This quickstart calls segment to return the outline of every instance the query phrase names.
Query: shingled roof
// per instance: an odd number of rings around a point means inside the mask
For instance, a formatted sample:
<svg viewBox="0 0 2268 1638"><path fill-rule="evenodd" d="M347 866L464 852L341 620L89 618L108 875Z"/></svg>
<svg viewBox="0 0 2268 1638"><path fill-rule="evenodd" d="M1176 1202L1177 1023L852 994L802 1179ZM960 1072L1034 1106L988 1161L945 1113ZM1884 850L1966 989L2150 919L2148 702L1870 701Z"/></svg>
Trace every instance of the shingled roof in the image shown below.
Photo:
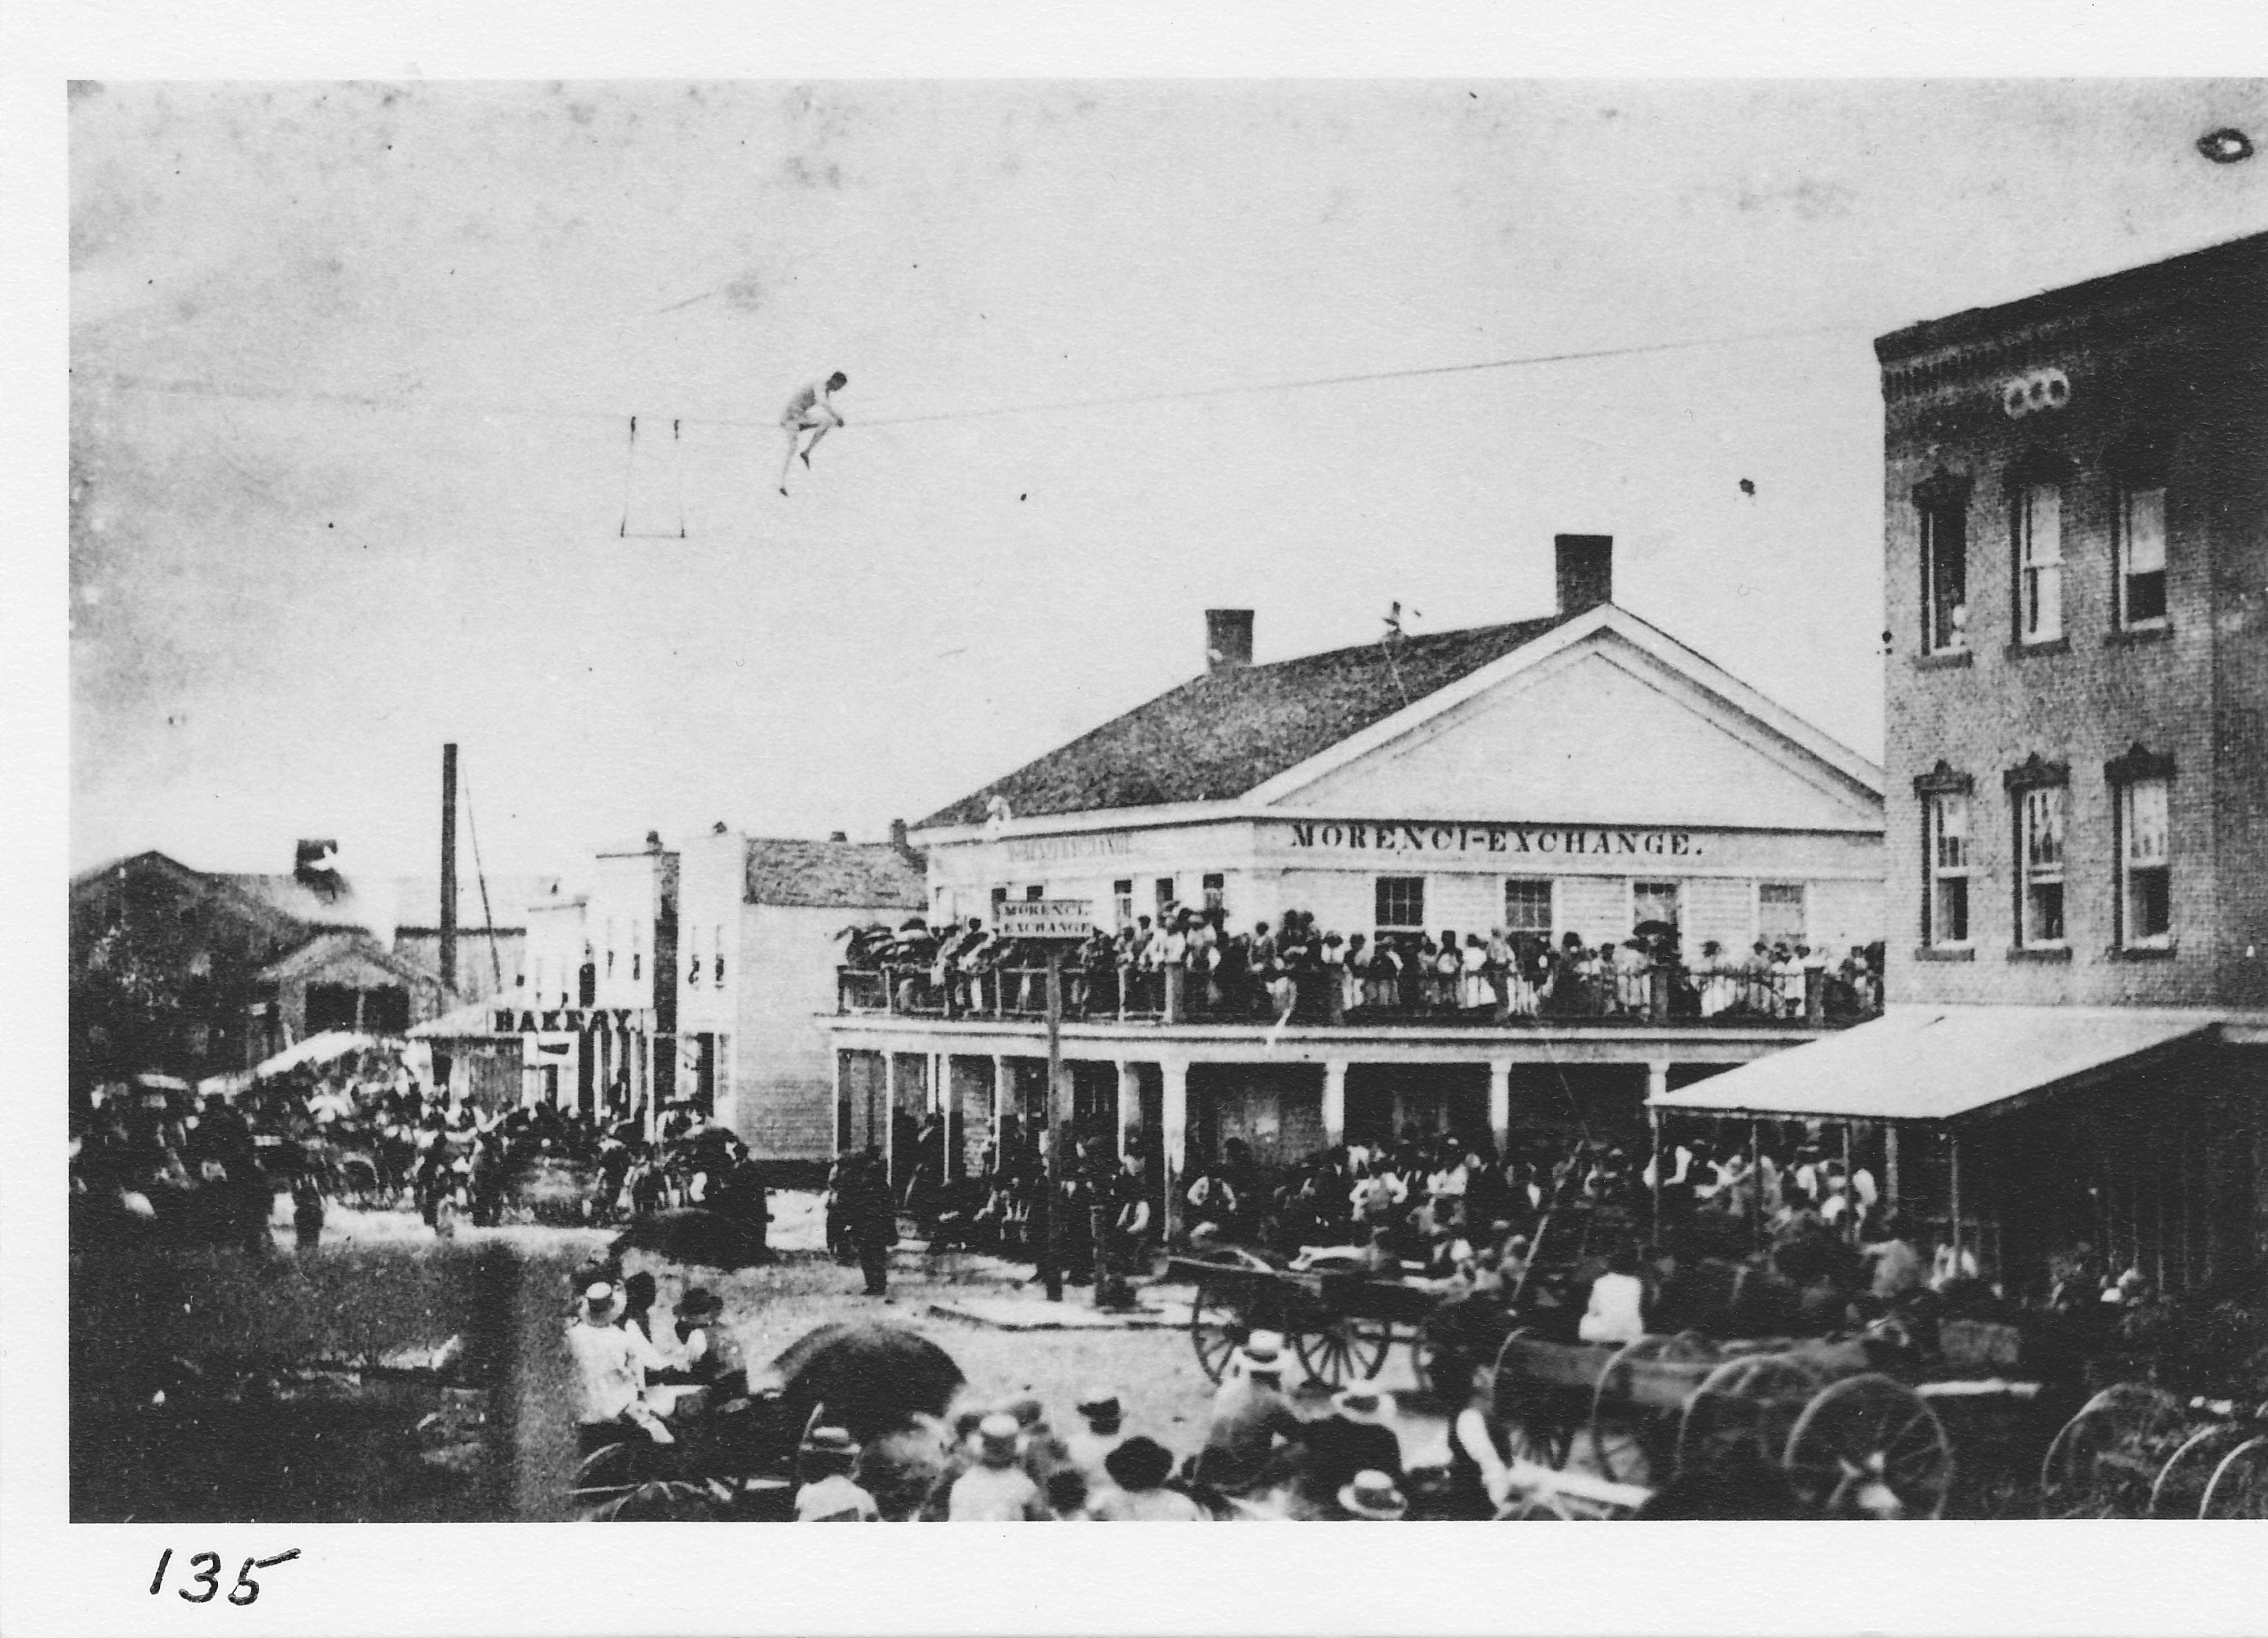
<svg viewBox="0 0 2268 1638"><path fill-rule="evenodd" d="M769 905L921 910L927 904L925 872L917 857L890 845L750 837L747 842L745 885L747 903Z"/></svg>
<svg viewBox="0 0 2268 1638"><path fill-rule="evenodd" d="M1399 638L1390 649L1377 642L1262 665L1199 675L920 821L923 828L983 823L990 797L1005 796L1014 817L1232 799L1244 793L1365 728L1525 646L1563 622L1555 616Z"/></svg>

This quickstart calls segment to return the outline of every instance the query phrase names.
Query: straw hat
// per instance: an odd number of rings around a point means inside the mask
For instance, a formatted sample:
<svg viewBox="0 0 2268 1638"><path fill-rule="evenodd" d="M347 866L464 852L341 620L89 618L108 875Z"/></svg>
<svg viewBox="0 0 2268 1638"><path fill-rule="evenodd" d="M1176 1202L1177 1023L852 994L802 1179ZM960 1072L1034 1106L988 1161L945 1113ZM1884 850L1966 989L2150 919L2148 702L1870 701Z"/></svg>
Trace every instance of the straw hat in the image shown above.
<svg viewBox="0 0 2268 1638"><path fill-rule="evenodd" d="M1256 1331L1251 1332L1243 1347L1238 1350L1237 1357L1248 1372L1273 1375L1281 1372L1284 1339L1280 1334L1270 1331Z"/></svg>
<svg viewBox="0 0 2268 1638"><path fill-rule="evenodd" d="M1382 1425L1391 1418L1394 1406L1393 1397L1366 1387L1351 1386L1333 1395L1332 1403L1338 1414L1352 1421Z"/></svg>
<svg viewBox="0 0 2268 1638"><path fill-rule="evenodd" d="M608 1281L599 1280L587 1284L580 1293L580 1309L584 1317L597 1324L610 1324L624 1312L624 1298L620 1289Z"/></svg>
<svg viewBox="0 0 2268 1638"><path fill-rule="evenodd" d="M980 1458L989 1466L1008 1466L1016 1460L1020 1427L1014 1417L1003 1413L996 1413L984 1418L976 1428Z"/></svg>
<svg viewBox="0 0 2268 1638"><path fill-rule="evenodd" d="M1384 1521L1402 1520L1408 1512L1408 1501L1389 1476L1376 1470L1366 1470L1336 1493L1340 1508L1357 1518Z"/></svg>

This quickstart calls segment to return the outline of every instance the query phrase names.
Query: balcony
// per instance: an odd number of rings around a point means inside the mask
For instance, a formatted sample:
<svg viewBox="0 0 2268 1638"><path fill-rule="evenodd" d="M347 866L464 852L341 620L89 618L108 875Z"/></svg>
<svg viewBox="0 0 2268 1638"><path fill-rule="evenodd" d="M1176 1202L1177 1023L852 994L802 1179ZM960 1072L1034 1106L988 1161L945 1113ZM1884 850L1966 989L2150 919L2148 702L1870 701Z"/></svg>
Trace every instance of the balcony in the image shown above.
<svg viewBox="0 0 2268 1638"><path fill-rule="evenodd" d="M1670 963L1593 977L1565 970L1540 986L1503 972L1454 979L1406 972L1393 981L1357 983L1354 996L1336 970L1285 975L1275 990L1248 978L1231 991L1177 968L1145 969L1066 963L1063 970L1063 1018L1066 1022L1322 1026L1503 1029L1580 1026L1772 1028L1807 1031L1845 1027L1881 1015L1880 975L1852 978L1815 967L1797 973L1698 972ZM1045 1016L1048 974L1044 965L1013 964L939 978L934 968L887 964L837 967L837 1015L976 1021L1035 1021Z"/></svg>

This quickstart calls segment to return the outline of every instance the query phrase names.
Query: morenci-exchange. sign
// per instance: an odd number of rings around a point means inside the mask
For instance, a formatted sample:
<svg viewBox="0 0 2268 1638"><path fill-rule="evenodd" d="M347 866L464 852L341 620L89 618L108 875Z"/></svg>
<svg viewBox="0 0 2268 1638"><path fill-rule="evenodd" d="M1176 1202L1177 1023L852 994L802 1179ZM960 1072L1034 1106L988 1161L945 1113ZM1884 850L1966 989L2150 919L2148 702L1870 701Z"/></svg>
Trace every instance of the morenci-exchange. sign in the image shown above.
<svg viewBox="0 0 2268 1638"><path fill-rule="evenodd" d="M1086 899L1050 899L1047 900L1004 900L994 905L994 930L1003 939L1058 940L1084 940L1094 930L1093 901Z"/></svg>

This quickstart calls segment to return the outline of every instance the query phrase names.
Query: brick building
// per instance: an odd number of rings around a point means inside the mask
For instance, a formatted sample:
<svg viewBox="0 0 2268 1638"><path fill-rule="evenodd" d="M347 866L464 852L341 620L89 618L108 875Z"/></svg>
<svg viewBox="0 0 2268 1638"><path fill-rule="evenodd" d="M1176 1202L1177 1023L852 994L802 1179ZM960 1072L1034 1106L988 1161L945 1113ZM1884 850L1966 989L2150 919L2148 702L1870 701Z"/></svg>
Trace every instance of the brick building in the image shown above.
<svg viewBox="0 0 2268 1638"><path fill-rule="evenodd" d="M2036 296L1914 325L1877 341L1886 412L1888 1002L1887 1018L1827 1047L1664 1100L1664 1107L1790 1115L1866 1114L1905 1134L1908 1192L1938 1228L2035 1274L2050 1249L2081 1241L2170 1288L2248 1279L2268 1244L2268 236L2256 236ZM1853 1086L1871 1079L1881 1094L1867 1109Z"/></svg>

